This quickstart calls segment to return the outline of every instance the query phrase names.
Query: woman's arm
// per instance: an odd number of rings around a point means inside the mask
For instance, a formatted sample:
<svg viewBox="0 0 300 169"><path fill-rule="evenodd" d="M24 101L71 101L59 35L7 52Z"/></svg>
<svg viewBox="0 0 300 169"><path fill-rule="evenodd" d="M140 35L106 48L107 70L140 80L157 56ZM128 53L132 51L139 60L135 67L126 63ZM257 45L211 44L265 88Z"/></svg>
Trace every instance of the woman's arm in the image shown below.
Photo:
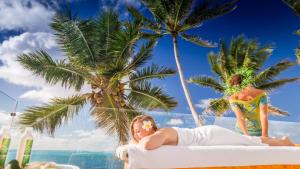
<svg viewBox="0 0 300 169"><path fill-rule="evenodd" d="M245 119L242 112L238 107L238 106L231 104L232 109L234 112L236 116L238 124L242 131L244 135L249 135L246 125Z"/></svg>
<svg viewBox="0 0 300 169"><path fill-rule="evenodd" d="M157 131L153 134L149 136L144 137L139 143L140 146L147 150L152 150L157 148L164 144L168 138L168 130L166 129L161 129Z"/></svg>
<svg viewBox="0 0 300 169"><path fill-rule="evenodd" d="M260 104L260 118L262 129L262 137L268 137L268 109L267 104Z"/></svg>
<svg viewBox="0 0 300 169"><path fill-rule="evenodd" d="M129 169L128 161L124 161L124 169Z"/></svg>

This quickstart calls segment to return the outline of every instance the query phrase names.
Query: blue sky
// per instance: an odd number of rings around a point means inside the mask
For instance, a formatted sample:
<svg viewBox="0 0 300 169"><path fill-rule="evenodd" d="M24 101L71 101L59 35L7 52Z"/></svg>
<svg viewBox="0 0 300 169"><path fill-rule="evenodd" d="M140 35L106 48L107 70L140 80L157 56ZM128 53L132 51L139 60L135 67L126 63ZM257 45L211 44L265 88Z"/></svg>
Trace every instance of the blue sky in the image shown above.
<svg viewBox="0 0 300 169"><path fill-rule="evenodd" d="M249 38L258 40L262 45L271 43L274 47L274 53L266 63L264 68L272 65L284 59L295 60L294 51L299 43L299 37L292 33L299 28L299 19L290 8L289 8L279 0L266 0L262 1L256 0L244 0L239 2L236 10L229 14L203 23L203 26L189 32L206 39L217 42L222 38L229 42L231 38L242 34ZM218 48L203 48L182 40L178 42L182 65L187 78L194 75L204 74L205 75L212 75L207 59L208 52L213 51L218 51ZM292 121L300 121L298 104L300 97L298 92L300 92L299 83L294 84L290 84L272 92L270 98L272 104L281 108L287 110L291 113L290 117L271 118L273 119ZM170 37L166 37L160 40L154 52L154 62L161 63L170 67L176 68L173 54L171 41ZM185 99L183 94L177 94L182 91L178 77L172 77L161 83L169 92L179 100L179 106L175 111L179 113L189 113ZM189 84L194 103L196 103L203 99L218 97L219 95L212 90ZM299 65L281 74L280 77L300 77Z"/></svg>
<svg viewBox="0 0 300 169"><path fill-rule="evenodd" d="M15 60L16 56L24 52L31 51L38 48L43 48L56 58L62 58L63 54L58 50L57 45L52 35L52 32L47 25L55 10L62 5L58 0L50 3L44 0L5 0L0 2L0 14L1 18L0 25L0 89L20 101L18 111L21 112L28 106L38 105L42 102L47 102L51 97L58 96L63 97L72 94L74 90L65 90L58 85L54 86L47 85L41 78L34 77L27 71L22 68ZM265 68L285 59L295 60L294 50L299 44L300 37L292 33L300 27L300 19L280 0L241 0L238 4L237 9L231 13L215 19L204 22L202 26L189 32L211 41L218 42L222 37L228 43L231 38L242 34L249 38L255 38L262 44L274 44L274 53L266 63ZM181 61L186 78L195 75L213 75L210 70L207 60L207 54L211 51L217 52L219 48L203 48L179 39L179 49ZM295 122L300 122L299 102L300 98L300 83L293 83L285 86L274 91L270 94L270 100L273 105L288 111L292 114L288 117L271 117L272 120ZM87 106L80 115L57 132L57 136L68 137L71 135L77 138L82 136L93 135L90 133L100 132L104 138L103 131L93 130L94 126L91 120L82 121L82 119L89 119ZM179 103L178 107L172 112L179 113L190 114L180 83L178 75L163 80L154 82L162 87L172 96L176 98ZM152 62L176 69L175 61L173 53L173 48L170 37L166 36L159 41L153 53L153 58ZM68 0L73 10L78 12L79 15L84 18L95 17L98 11L112 2L108 0ZM194 103L200 105L208 99L221 96L212 90L189 84L188 86L191 92L192 98ZM6 115L13 110L14 102L0 93L0 115L5 119L9 119ZM117 6L122 12L122 18L126 18L127 14L123 8L124 3L131 3L145 12L145 8L139 4L136 0L120 0ZM285 71L279 77L300 77L300 67L298 66ZM4 122L0 120L1 125L9 122ZM196 108L200 113L202 108ZM225 116L231 116L234 114L231 113ZM178 123L178 119L172 122Z"/></svg>

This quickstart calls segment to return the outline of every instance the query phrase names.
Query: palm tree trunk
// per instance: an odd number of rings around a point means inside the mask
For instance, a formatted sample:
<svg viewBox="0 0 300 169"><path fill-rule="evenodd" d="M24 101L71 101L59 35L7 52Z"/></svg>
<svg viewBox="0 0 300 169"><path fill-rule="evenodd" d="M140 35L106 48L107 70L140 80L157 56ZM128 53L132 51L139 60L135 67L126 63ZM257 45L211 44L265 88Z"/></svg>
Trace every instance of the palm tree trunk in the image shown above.
<svg viewBox="0 0 300 169"><path fill-rule="evenodd" d="M200 121L198 114L195 109L194 105L193 105L190 93L187 87L184 75L179 58L177 43L177 37L178 36L174 35L172 37L173 40L174 52L176 63L178 70L182 87L184 91L185 96L188 103L190 109L192 113L194 120L196 124L196 126L202 126L202 121Z"/></svg>

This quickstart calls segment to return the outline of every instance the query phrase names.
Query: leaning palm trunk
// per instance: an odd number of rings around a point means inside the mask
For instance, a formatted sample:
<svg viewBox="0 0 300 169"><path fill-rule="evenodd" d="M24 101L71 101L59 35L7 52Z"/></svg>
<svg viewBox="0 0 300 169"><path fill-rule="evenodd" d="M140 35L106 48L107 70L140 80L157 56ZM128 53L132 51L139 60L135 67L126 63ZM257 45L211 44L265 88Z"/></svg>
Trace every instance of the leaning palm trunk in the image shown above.
<svg viewBox="0 0 300 169"><path fill-rule="evenodd" d="M186 84L184 75L179 59L178 49L177 44L177 40L176 36L172 36L174 49L174 54L178 71L179 72L180 80L182 87L184 91L185 96L187 101L192 114L195 122L197 126L202 126L202 122L199 118L198 113L196 111L194 106L192 102L191 96Z"/></svg>

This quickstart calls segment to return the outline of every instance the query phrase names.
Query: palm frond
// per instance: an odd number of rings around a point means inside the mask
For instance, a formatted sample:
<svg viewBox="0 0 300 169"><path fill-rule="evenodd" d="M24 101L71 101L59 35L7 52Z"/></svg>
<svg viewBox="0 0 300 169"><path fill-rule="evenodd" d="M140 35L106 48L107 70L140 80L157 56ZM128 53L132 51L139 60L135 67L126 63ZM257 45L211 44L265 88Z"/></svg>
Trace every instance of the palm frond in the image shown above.
<svg viewBox="0 0 300 169"><path fill-rule="evenodd" d="M286 79L282 79L269 82L263 83L257 86L257 88L264 90L271 90L276 89L288 83L295 82L300 80L300 78L288 78Z"/></svg>
<svg viewBox="0 0 300 169"><path fill-rule="evenodd" d="M157 7L158 5L162 8L165 15L165 19L164 21L168 28L171 30L173 29L176 23L175 24L176 8L176 3L175 1L163 0L158 0L158 2Z"/></svg>
<svg viewBox="0 0 300 169"><path fill-rule="evenodd" d="M288 116L289 114L289 112L282 110L269 104L268 105L268 111L271 115L282 116Z"/></svg>
<svg viewBox="0 0 300 169"><path fill-rule="evenodd" d="M153 64L150 66L146 67L131 74L129 78L131 80L129 81L130 83L135 82L142 81L155 78L162 79L163 79L168 76L173 75L177 72L176 71L172 69L160 66Z"/></svg>
<svg viewBox="0 0 300 169"><path fill-rule="evenodd" d="M193 0L175 0L174 2L175 12L173 16L172 17L174 21L174 26L173 30L176 30L178 25L180 25L181 22L189 15L193 5Z"/></svg>
<svg viewBox="0 0 300 169"><path fill-rule="evenodd" d="M185 40L191 42L200 46L207 47L216 47L216 44L212 42L210 42L206 40L204 40L199 37L192 35L190 35L183 33L179 35Z"/></svg>
<svg viewBox="0 0 300 169"><path fill-rule="evenodd" d="M205 108L204 113L207 114L213 114L217 116L221 116L225 114L224 113L230 109L230 108L229 104L228 99L223 98L220 98L216 99L211 99L207 108Z"/></svg>
<svg viewBox="0 0 300 169"><path fill-rule="evenodd" d="M219 16L224 15L233 11L236 7L237 0L232 0L226 3L222 4L215 4L218 2L214 0L205 0L201 2L203 3L198 3L194 8L188 17L184 20L184 24L193 25L191 26L196 26L203 22L203 21L214 18Z"/></svg>
<svg viewBox="0 0 300 169"><path fill-rule="evenodd" d="M163 35L160 33L150 33L142 32L141 35L141 39L152 40L157 40L157 39L162 37Z"/></svg>
<svg viewBox="0 0 300 169"><path fill-rule="evenodd" d="M151 39L146 43L143 44L140 48L138 52L134 56L130 55L128 59L123 59L123 61L117 64L116 68L112 69L113 70L112 75L113 73L113 77L111 78L111 82L113 82L115 80L119 81L122 78L129 75L134 72L137 71L138 68L143 66L152 56L152 52L153 48L156 43L156 41L155 39ZM120 63L124 62L123 63L123 64Z"/></svg>
<svg viewBox="0 0 300 169"><path fill-rule="evenodd" d="M151 20L146 17L137 9L133 6L132 5L128 5L126 6L129 13L136 19L152 23L152 20Z"/></svg>
<svg viewBox="0 0 300 169"><path fill-rule="evenodd" d="M93 49L92 48L94 40L90 41L87 37L94 37L89 34L89 36L85 35L84 32L90 32L90 27L95 25L92 24L88 21L83 22L78 20L71 20L69 19L61 13L59 13L54 16L50 25L53 30L55 30L55 35L57 39L59 45L69 58L70 62L74 64L84 64L93 67L95 66L95 54Z"/></svg>
<svg viewBox="0 0 300 169"><path fill-rule="evenodd" d="M257 85L259 85L266 82L266 81L271 80L278 75L283 71L286 70L291 67L296 65L296 64L292 62L287 60L283 60L275 65L268 68L261 72L255 77L255 82L253 82Z"/></svg>
<svg viewBox="0 0 300 169"><path fill-rule="evenodd" d="M160 28L161 30L161 26L160 24L153 21L144 16L139 10L134 7L130 5L129 6L128 4L127 9L129 12L134 18L135 19L143 22L144 25L142 26L148 30L150 30L156 32L156 34L161 34Z"/></svg>
<svg viewBox="0 0 300 169"><path fill-rule="evenodd" d="M71 120L75 115L77 115L82 108L85 104L86 103L86 99L84 95L76 95L66 98L53 98L51 102L49 104L45 104L41 106L37 106L31 107L25 110L25 112L21 114L18 123L24 126L29 126L40 132L42 132L46 131L48 134L53 135L56 129L57 128L67 121Z"/></svg>
<svg viewBox="0 0 300 169"><path fill-rule="evenodd" d="M296 50L295 54L296 54L298 64L300 64L300 48L299 46Z"/></svg>
<svg viewBox="0 0 300 169"><path fill-rule="evenodd" d="M107 134L112 135L116 134L118 136L119 142L119 143L124 144L128 141L128 139L129 133L128 135L129 127L129 121L126 113L127 112L122 109L118 108L118 107L113 100L113 99L108 93L104 93L104 102L100 108L100 106L94 107L92 107L92 117L93 117L97 127L101 127L101 128L105 129Z"/></svg>
<svg viewBox="0 0 300 169"><path fill-rule="evenodd" d="M105 129L108 135L117 135L117 136L119 140L119 144L124 145L124 144L128 144L129 136L129 132L128 134L129 129L129 125L133 118L144 113L140 112L133 108L122 109L118 109L107 107L94 107L92 111L92 115L93 119L95 122L97 127L101 127L101 128Z"/></svg>
<svg viewBox="0 0 300 169"><path fill-rule="evenodd" d="M299 35L300 35L300 29L298 29L298 30L294 32L294 34Z"/></svg>
<svg viewBox="0 0 300 169"><path fill-rule="evenodd" d="M244 36L238 36L237 38L232 40L230 44L228 56L229 64L232 69L237 69L241 67L242 66L245 59L245 58L249 57L249 54L250 48L256 47L256 45L255 41L245 41L245 40Z"/></svg>
<svg viewBox="0 0 300 169"><path fill-rule="evenodd" d="M140 23L135 24L135 23L126 22L124 25L125 28L121 31L119 31L112 35L112 36L109 43L108 54L115 58L113 61L115 63L116 67L122 67L127 64L128 60L132 53L137 41L140 40L141 33L140 32Z"/></svg>
<svg viewBox="0 0 300 169"><path fill-rule="evenodd" d="M54 61L45 51L41 50L42 51L37 51L33 53L25 54L18 56L18 61L27 69L33 72L33 73L42 77L49 83L51 84L55 84L59 82L65 87L73 87L77 90L80 90L84 83L84 79L89 77L89 73L87 69L83 68L83 67L79 69L67 63L66 64L64 60L58 61Z"/></svg>
<svg viewBox="0 0 300 169"><path fill-rule="evenodd" d="M225 81L226 77L224 72L222 72L218 62L217 61L217 55L216 57L215 53L211 52L208 55L208 61L211 67L212 72L216 74L222 81Z"/></svg>
<svg viewBox="0 0 300 169"><path fill-rule="evenodd" d="M286 4L291 8L292 8L297 15L300 16L300 1L298 0L281 0Z"/></svg>
<svg viewBox="0 0 300 169"><path fill-rule="evenodd" d="M156 40L153 40L153 39L142 45L137 54L132 57L131 62L123 69L127 72L130 71L135 70L140 67L144 65L150 58L151 60L153 48L156 44Z"/></svg>
<svg viewBox="0 0 300 169"><path fill-rule="evenodd" d="M256 45L255 45L256 47L250 51L249 52L243 63L244 68L245 67L248 67L256 71L258 71L263 65L268 58L272 55L273 49L271 45L265 45L264 47L258 48L260 46Z"/></svg>
<svg viewBox="0 0 300 169"><path fill-rule="evenodd" d="M211 77L205 76L193 76L195 77L191 77L188 81L190 83L194 83L200 86L207 87L209 87L221 93L225 92L224 91L224 88L218 81Z"/></svg>
<svg viewBox="0 0 300 169"><path fill-rule="evenodd" d="M160 0L141 0L141 1L148 9L159 23L163 23L167 15L167 12L162 5Z"/></svg>
<svg viewBox="0 0 300 169"><path fill-rule="evenodd" d="M126 89L131 92L128 96L129 102L133 107L142 108L149 110L160 109L164 109L162 110L168 111L176 107L177 106L177 102L175 101L173 97L171 97L164 93L162 89L158 87L152 87L150 82L144 81L143 82L137 83L131 83L130 85L130 89Z"/></svg>
<svg viewBox="0 0 300 169"><path fill-rule="evenodd" d="M221 47L219 54L219 58L218 56L217 61L220 65L220 68L222 72L223 72L226 77L229 77L233 71L233 70L230 66L230 64L228 56L229 54L224 40L221 40L220 43L220 49Z"/></svg>
<svg viewBox="0 0 300 169"><path fill-rule="evenodd" d="M110 46L110 40L111 38L114 34L115 33L121 29L121 24L119 20L118 19L118 15L114 10L110 9L99 14L99 15L95 21L95 31L92 32L95 32L95 40L94 45L95 43L95 47L94 49L97 54L97 62L98 64L104 61L102 60L104 59L111 59L108 55L108 50Z"/></svg>

